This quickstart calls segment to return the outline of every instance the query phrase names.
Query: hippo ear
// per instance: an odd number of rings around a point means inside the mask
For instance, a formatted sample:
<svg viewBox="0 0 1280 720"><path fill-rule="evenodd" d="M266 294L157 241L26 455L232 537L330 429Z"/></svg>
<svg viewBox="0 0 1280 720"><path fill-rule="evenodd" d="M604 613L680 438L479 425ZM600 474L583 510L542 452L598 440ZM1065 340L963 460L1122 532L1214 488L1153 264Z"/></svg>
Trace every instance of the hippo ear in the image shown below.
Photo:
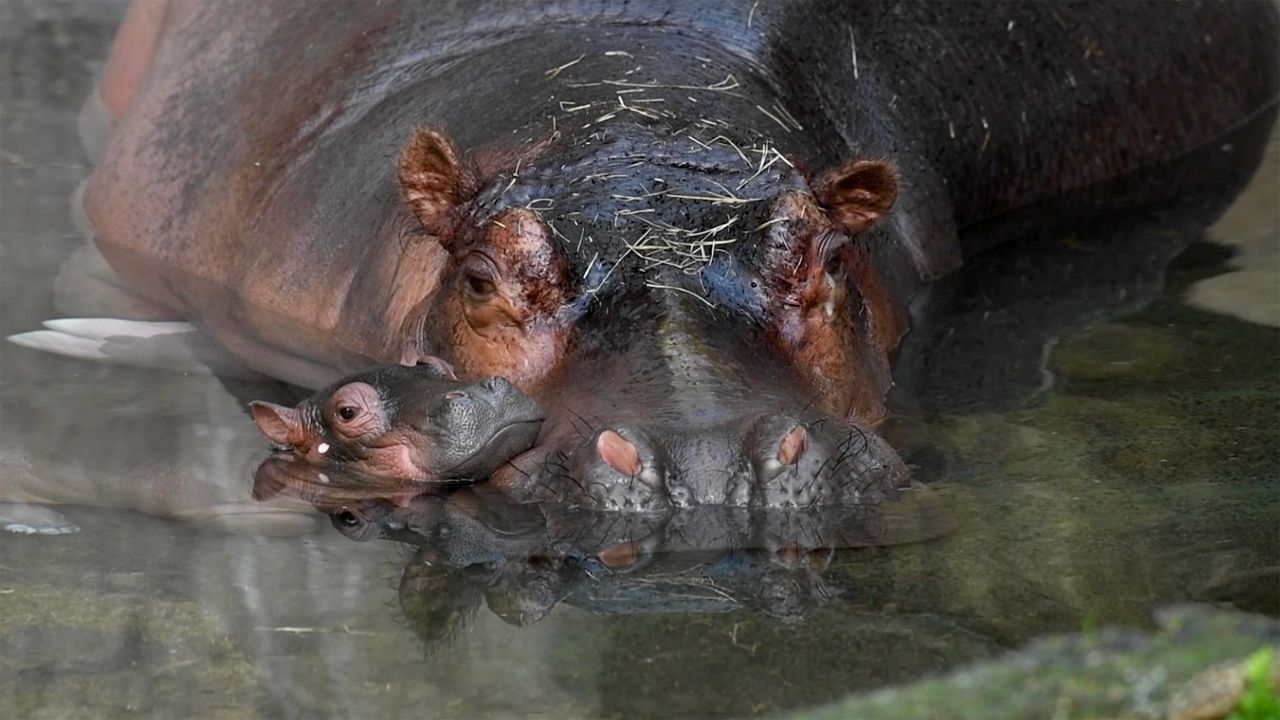
<svg viewBox="0 0 1280 720"><path fill-rule="evenodd" d="M442 378L455 381L459 380L454 367L449 363L441 358L418 351L406 351L402 356L400 364L407 367L426 366L433 370L436 375Z"/></svg>
<svg viewBox="0 0 1280 720"><path fill-rule="evenodd" d="M467 198L473 188L473 174L465 166L451 142L437 131L423 129L417 131L401 153L398 170L401 191L424 229L437 236L443 235L447 229L446 218L452 208Z"/></svg>
<svg viewBox="0 0 1280 720"><path fill-rule="evenodd" d="M895 203L897 195L897 179L895 169L890 165L881 161L856 160L845 164L818 177L813 184L813 191L816 198L826 211L831 221L851 234L861 233L879 222L889 211Z"/></svg>
<svg viewBox="0 0 1280 720"><path fill-rule="evenodd" d="M294 444L293 440L298 436L301 430L301 420L297 409L262 401L252 401L249 406L254 420L261 432L270 440L279 445L290 445Z"/></svg>

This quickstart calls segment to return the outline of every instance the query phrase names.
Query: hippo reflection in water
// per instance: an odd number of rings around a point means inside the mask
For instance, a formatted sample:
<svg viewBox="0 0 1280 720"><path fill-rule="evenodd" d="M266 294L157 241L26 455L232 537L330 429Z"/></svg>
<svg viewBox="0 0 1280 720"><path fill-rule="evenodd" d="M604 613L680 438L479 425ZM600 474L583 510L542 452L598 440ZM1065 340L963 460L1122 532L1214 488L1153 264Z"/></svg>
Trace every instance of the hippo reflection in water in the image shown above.
<svg viewBox="0 0 1280 720"><path fill-rule="evenodd" d="M435 486L386 480L342 470L323 473L306 462L287 455L268 458L255 473L254 497L262 501L299 498L330 517L336 529L353 540L393 539L419 548L404 570L400 590L402 605L423 637L445 637L456 627L431 625L445 617L455 623L483 600L495 614L518 626L536 622L562 601L598 613L724 612L748 607L793 622L839 593L821 578L837 552L924 541L950 531L951 522L934 493L918 485L876 505L814 507L802 510L753 509L712 506L638 514L601 513L556 503L516 503L504 494L485 491L483 486ZM411 612L426 605L441 612Z"/></svg>
<svg viewBox="0 0 1280 720"><path fill-rule="evenodd" d="M547 416L535 446L496 472L490 484L520 498L547 489L589 509L661 511L704 505L787 507L867 502L908 483L903 461L878 433L905 341L926 331L939 305L934 282L1012 235L1187 200L1220 209L1255 167L1277 106L1276 11L1270 4L907 4L688 2L425 3L235 3L212 1L139 6L130 14L104 75L103 93L118 125L87 188L86 207L103 254L123 280L149 301L202 327L247 364L272 376L314 389L356 370L428 354L441 356L468 379L501 376L542 403Z"/></svg>

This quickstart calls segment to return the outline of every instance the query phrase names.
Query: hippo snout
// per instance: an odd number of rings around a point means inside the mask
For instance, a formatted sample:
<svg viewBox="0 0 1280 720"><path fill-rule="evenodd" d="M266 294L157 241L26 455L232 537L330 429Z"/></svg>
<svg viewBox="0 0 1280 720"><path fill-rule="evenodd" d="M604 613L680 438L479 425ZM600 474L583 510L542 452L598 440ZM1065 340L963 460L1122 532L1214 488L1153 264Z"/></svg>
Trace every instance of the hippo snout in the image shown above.
<svg viewBox="0 0 1280 720"><path fill-rule="evenodd" d="M647 435L633 428L623 426L615 429L604 429L593 434L570 455L566 490L583 504L597 510L644 512L661 510L670 506L663 455L657 451Z"/></svg>
<svg viewBox="0 0 1280 720"><path fill-rule="evenodd" d="M907 483L908 473L892 447L874 433L830 418L802 419L782 414L770 414L743 424L702 430L650 428L621 424L596 430L568 453L566 462L549 461L559 479L559 489L580 504L597 510L640 512L713 504L780 509L873 502Z"/></svg>

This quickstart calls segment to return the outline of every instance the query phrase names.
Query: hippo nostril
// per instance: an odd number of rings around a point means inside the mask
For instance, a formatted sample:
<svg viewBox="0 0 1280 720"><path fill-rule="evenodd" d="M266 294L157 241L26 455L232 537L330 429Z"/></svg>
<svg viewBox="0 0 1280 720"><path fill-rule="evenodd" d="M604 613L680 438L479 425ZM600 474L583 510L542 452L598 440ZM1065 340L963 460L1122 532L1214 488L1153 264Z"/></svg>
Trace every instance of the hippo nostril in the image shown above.
<svg viewBox="0 0 1280 720"><path fill-rule="evenodd" d="M466 393L459 391L452 391L445 394L445 399L450 400L457 400L462 399L467 397Z"/></svg>
<svg viewBox="0 0 1280 720"><path fill-rule="evenodd" d="M625 475L633 476L639 474L641 470L638 450L634 444L613 430L606 430L597 437L596 449L601 459L615 470Z"/></svg>
<svg viewBox="0 0 1280 720"><path fill-rule="evenodd" d="M777 460L785 465L795 465L808 447L808 438L807 431L802 424L794 428L785 436L780 445L777 455Z"/></svg>

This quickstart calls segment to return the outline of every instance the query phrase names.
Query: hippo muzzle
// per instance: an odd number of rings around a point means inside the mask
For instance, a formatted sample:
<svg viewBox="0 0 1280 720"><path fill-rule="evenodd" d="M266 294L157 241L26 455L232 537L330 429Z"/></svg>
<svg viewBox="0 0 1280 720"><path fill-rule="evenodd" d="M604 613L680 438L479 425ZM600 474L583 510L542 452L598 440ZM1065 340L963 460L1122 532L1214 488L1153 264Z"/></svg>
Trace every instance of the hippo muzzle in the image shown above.
<svg viewBox="0 0 1280 720"><path fill-rule="evenodd" d="M537 448L510 464L506 478L517 476L540 495L602 511L655 512L707 504L765 508L799 508L876 502L908 483L908 474L896 452L868 425L829 413L799 372L759 337L760 330L725 322L725 317L678 293L669 293L632 307L624 323L614 321L583 329L584 344L569 365L542 385L541 397L549 416Z"/></svg>

